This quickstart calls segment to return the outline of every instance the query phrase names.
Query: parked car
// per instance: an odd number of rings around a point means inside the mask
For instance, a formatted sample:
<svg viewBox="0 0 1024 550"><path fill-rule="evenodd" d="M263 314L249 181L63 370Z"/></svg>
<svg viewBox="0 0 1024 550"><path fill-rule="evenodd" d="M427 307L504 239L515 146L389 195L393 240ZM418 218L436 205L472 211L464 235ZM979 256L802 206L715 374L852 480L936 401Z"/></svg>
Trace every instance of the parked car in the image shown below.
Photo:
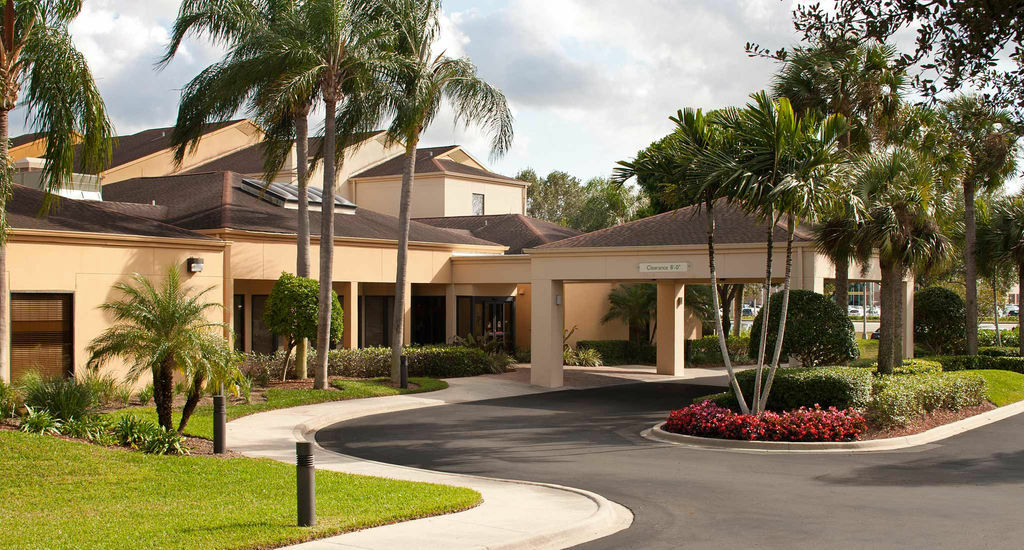
<svg viewBox="0 0 1024 550"><path fill-rule="evenodd" d="M1019 307L1011 305L1006 307L1004 311L1004 315L1016 317L1019 313Z"/></svg>
<svg viewBox="0 0 1024 550"><path fill-rule="evenodd" d="M759 311L758 308L753 307L749 306L743 306L741 314L744 317L755 317Z"/></svg>
<svg viewBox="0 0 1024 550"><path fill-rule="evenodd" d="M878 328L870 335L870 339L873 340L879 340L880 338L880 328Z"/></svg>
<svg viewBox="0 0 1024 550"><path fill-rule="evenodd" d="M871 316L879 316L880 314L880 308L877 306L872 306L868 307L868 315Z"/></svg>
<svg viewBox="0 0 1024 550"><path fill-rule="evenodd" d="M851 316L863 316L864 312L862 308L859 306L850 305L852 306L848 306L848 314Z"/></svg>

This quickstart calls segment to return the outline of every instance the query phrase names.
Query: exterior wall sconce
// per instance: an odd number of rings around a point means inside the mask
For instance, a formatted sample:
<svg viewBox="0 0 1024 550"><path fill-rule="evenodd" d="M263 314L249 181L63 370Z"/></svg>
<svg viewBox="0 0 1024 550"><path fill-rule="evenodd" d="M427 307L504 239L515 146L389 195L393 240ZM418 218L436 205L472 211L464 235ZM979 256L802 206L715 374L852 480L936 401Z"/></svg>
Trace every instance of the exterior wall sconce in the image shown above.
<svg viewBox="0 0 1024 550"><path fill-rule="evenodd" d="M556 295L555 300L556 305L561 306L562 304L562 296L560 295Z"/></svg>
<svg viewBox="0 0 1024 550"><path fill-rule="evenodd" d="M202 272L204 267L204 262L203 258L197 257L189 257L186 262L187 270L188 274L193 274Z"/></svg>

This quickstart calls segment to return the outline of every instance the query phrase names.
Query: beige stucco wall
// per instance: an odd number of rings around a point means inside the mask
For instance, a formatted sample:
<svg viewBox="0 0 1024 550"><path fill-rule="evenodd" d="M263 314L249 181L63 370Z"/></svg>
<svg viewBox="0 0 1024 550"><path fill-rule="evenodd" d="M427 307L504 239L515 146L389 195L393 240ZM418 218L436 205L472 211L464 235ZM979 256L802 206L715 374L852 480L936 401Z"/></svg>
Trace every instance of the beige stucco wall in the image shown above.
<svg viewBox="0 0 1024 550"><path fill-rule="evenodd" d="M347 198L356 203L359 207L393 216L398 216L400 207L399 200L401 189L401 176L394 177L350 180L348 189L350 194ZM444 216L446 207L445 178L439 175L416 175L412 189L411 218Z"/></svg>
<svg viewBox="0 0 1024 550"><path fill-rule="evenodd" d="M511 214L524 214L525 185L499 183L488 181L465 178L449 175L444 178L444 216L468 216L473 215L472 194L484 194L484 215Z"/></svg>
<svg viewBox="0 0 1024 550"><path fill-rule="evenodd" d="M123 238L73 234L61 235L56 232L32 232L15 230L8 245L8 277L11 292L73 293L74 369L77 374L85 371L88 359L86 346L112 323L110 316L97 309L99 305L118 298L120 294L112 288L115 283L129 280L133 273L143 274L155 281L163 280L170 266L177 265L185 273L185 260L190 257L204 258L203 273L183 276L186 283L198 289L214 286L218 289L208 293L209 301L223 304L221 286L224 280L223 243L149 238ZM103 370L121 378L128 372L124 362L114 360L104 366ZM211 311L211 321L224 321L223 311ZM152 381L144 375L135 385L140 387Z"/></svg>
<svg viewBox="0 0 1024 550"><path fill-rule="evenodd" d="M608 295L619 283L600 283L568 283L564 285L565 299L565 330L570 331L575 327L575 331L570 337L568 343L574 347L579 340L623 340L628 339L629 335L628 325L618 320L613 320L602 324L601 319L606 315L609 309Z"/></svg>

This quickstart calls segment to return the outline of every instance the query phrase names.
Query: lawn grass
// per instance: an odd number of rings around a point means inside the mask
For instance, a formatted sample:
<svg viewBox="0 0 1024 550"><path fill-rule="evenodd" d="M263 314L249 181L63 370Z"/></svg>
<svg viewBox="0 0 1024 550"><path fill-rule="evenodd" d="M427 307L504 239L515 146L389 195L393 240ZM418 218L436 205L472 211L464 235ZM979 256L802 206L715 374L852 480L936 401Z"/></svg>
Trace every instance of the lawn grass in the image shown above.
<svg viewBox="0 0 1024 550"><path fill-rule="evenodd" d="M338 379L331 381L331 385L340 390L266 389L264 402L244 404L232 404L227 406L227 420L231 420L252 414L271 410L318 403L372 397L428 392L447 388L448 384L442 380L415 377L409 379L417 388L404 390L392 387L387 384L389 378L379 378L364 380ZM186 427L185 434L209 439L213 439L213 406L206 405L197 407ZM117 416L132 414L156 423L157 417L155 406L126 408L108 414ZM175 427L180 420L180 410L174 412Z"/></svg>
<svg viewBox="0 0 1024 550"><path fill-rule="evenodd" d="M1024 400L1024 374L1002 370L979 369L968 371L979 374L985 378L987 386L988 399L997 406L1003 406Z"/></svg>
<svg viewBox="0 0 1024 550"><path fill-rule="evenodd" d="M5 503L0 514L0 546L7 548L268 548L318 538L356 529L470 508L480 502L480 494L469 489L321 471L317 472L317 525L312 528L296 528L295 466L265 459L157 456L12 431L0 431L0 469L3 473L0 501Z"/></svg>
<svg viewBox="0 0 1024 550"><path fill-rule="evenodd" d="M856 360L850 362L849 366L864 367L871 366L877 362L879 340L863 339L858 338L857 343L860 353L860 357Z"/></svg>

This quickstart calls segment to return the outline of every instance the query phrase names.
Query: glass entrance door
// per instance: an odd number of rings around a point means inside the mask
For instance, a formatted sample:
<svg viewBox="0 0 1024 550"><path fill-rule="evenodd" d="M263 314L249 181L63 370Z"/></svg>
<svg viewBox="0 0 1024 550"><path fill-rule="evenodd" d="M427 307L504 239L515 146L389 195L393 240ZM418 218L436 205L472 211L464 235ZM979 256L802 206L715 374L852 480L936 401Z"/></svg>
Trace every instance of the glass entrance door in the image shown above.
<svg viewBox="0 0 1024 550"><path fill-rule="evenodd" d="M463 297L458 298L460 304L457 310L457 321L460 335L464 336L470 332L475 338L489 341L499 341L507 349L512 350L514 346L514 297ZM466 315L470 315L471 319L465 319Z"/></svg>

